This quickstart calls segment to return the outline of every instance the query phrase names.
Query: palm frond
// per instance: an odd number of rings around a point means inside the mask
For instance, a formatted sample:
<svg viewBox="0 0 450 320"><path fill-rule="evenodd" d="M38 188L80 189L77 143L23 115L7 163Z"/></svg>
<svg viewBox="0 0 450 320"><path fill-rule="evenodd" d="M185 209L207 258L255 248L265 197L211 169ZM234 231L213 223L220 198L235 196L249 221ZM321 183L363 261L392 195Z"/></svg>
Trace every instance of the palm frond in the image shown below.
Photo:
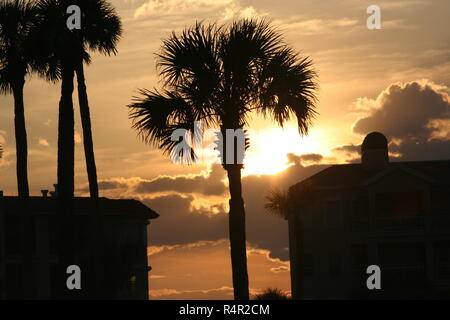
<svg viewBox="0 0 450 320"><path fill-rule="evenodd" d="M177 93L172 91L166 91L160 94L158 91L140 90L140 96L134 97L133 103L128 106L130 109L129 116L133 121L133 127L144 142L162 149L166 155L170 155L174 161L185 163L190 163L196 160L196 156L194 148L197 144L197 138L195 124L195 117L188 102ZM190 148L182 148L180 143L184 140Z"/></svg>
<svg viewBox="0 0 450 320"><path fill-rule="evenodd" d="M265 205L264 204L265 209L266 209L273 214L274 214L283 218L287 218L288 204L288 197L287 193L283 192L278 189L271 189L265 197L267 201Z"/></svg>
<svg viewBox="0 0 450 320"><path fill-rule="evenodd" d="M296 116L300 134L307 134L312 121L316 114L316 105L317 99L315 94L318 88L316 80L317 75L312 66L312 62L308 57L302 58L291 49L286 47L277 52L261 67L258 80L260 92L257 110L265 116L271 116L281 127L286 122L290 120L292 116Z"/></svg>

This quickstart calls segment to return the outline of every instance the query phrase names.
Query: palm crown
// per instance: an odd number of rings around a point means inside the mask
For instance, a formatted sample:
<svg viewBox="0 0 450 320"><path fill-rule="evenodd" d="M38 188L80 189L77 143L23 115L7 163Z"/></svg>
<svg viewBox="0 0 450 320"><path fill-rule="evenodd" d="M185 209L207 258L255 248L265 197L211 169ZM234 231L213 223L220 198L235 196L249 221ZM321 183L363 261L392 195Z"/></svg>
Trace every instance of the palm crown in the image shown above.
<svg viewBox="0 0 450 320"><path fill-rule="evenodd" d="M316 91L315 73L309 58L302 58L284 43L280 35L272 28L268 22L246 19L234 23L228 27L198 23L194 27L184 30L181 35L173 34L163 42L162 50L157 56L160 75L165 79L163 91L140 90L140 94L130 106L130 116L134 121L134 127L145 141L155 145L173 156L183 156L177 148L177 142L170 139L173 130L182 128L187 130L186 138L194 136L194 121L201 120L206 127L219 127L223 130L241 128L247 125L252 111L274 119L281 126L293 116L297 117L300 134L306 134L315 113ZM192 152L191 159L196 156Z"/></svg>
<svg viewBox="0 0 450 320"><path fill-rule="evenodd" d="M39 34L45 34L46 36L38 47L41 48L40 53L47 59L56 63L63 61L66 63L74 63L79 61L80 56L86 64L90 62L90 57L87 50L97 51L108 55L116 53L116 46L120 38L122 31L121 22L114 9L106 0L40 0L37 5L37 13L38 17L36 25L36 32ZM81 11L81 29L77 29L69 30L66 25L68 16L66 12L67 8L72 5L76 5L80 7Z"/></svg>
<svg viewBox="0 0 450 320"><path fill-rule="evenodd" d="M25 76L30 70L30 64L33 57L29 45L29 41L30 31L33 26L33 20L35 13L34 9L30 2L21 0L13 2L4 0L0 0L0 16L2 17L0 21L0 93L12 92L12 82L19 80Z"/></svg>

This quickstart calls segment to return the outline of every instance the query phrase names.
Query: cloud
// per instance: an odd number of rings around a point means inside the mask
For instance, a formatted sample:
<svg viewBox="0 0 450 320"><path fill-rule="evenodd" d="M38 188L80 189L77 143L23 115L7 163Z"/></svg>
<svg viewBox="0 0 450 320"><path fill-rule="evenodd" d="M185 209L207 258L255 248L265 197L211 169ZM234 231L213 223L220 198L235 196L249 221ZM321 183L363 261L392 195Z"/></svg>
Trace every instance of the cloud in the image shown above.
<svg viewBox="0 0 450 320"><path fill-rule="evenodd" d="M280 266L272 268L270 270L275 273L288 272L290 270L289 267L285 266Z"/></svg>
<svg viewBox="0 0 450 320"><path fill-rule="evenodd" d="M74 136L74 140L76 144L78 144L82 142L82 139L80 133L77 131L75 131Z"/></svg>
<svg viewBox="0 0 450 320"><path fill-rule="evenodd" d="M338 19L321 19L297 20L286 22L279 20L274 21L283 27L283 29L290 30L295 30L296 34L309 35L314 35L318 34L331 33L335 31L339 28L348 28L357 26L359 21L355 19L343 18Z"/></svg>
<svg viewBox="0 0 450 320"><path fill-rule="evenodd" d="M153 245L176 245L208 240L219 240L227 237L228 227L228 217L225 211L225 207L220 204L211 203L209 207L194 208L193 203L196 199L191 195L185 195L172 194L143 200L144 204L151 208L160 214L160 217L152 222L149 234L149 243ZM218 213L212 214L215 208Z"/></svg>
<svg viewBox="0 0 450 320"><path fill-rule="evenodd" d="M300 165L301 166L304 162L315 163L321 163L324 158L321 154L317 154L313 153L309 154L297 155L293 153L288 153L287 156L289 165L291 163L296 165Z"/></svg>
<svg viewBox="0 0 450 320"><path fill-rule="evenodd" d="M359 99L356 103L359 110L368 110L368 114L358 119L353 127L353 132L361 135L365 135L373 131L379 131L386 135L390 143L390 151L398 153L402 159L415 160L450 159L450 107L449 88L445 86L436 84L428 80L418 80L406 83L396 83L389 86L378 95L376 99ZM353 152L360 146L348 145L334 149L338 151Z"/></svg>
<svg viewBox="0 0 450 320"><path fill-rule="evenodd" d="M38 143L40 146L49 147L49 143L46 139L42 138L39 138L38 141Z"/></svg>
<svg viewBox="0 0 450 320"><path fill-rule="evenodd" d="M196 193L206 195L224 195L227 189L222 180L225 178L225 172L220 165L213 165L210 171L199 175L179 176L172 177L170 176L161 176L155 179L148 181L141 181L135 186L134 191L137 193L146 194L150 193L165 192Z"/></svg>
<svg viewBox="0 0 450 320"><path fill-rule="evenodd" d="M219 8L223 8L233 3L235 0L150 0L138 7L134 14L135 17L148 16L158 16L168 14L184 14L187 12L192 13L196 12L199 13Z"/></svg>

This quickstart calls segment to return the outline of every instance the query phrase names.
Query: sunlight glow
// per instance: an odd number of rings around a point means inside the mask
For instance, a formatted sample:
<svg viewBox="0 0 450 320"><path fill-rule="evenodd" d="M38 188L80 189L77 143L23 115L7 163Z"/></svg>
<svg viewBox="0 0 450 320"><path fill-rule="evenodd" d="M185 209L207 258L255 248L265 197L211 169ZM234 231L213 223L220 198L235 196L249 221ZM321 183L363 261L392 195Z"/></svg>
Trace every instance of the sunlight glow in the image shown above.
<svg viewBox="0 0 450 320"><path fill-rule="evenodd" d="M287 160L287 154L292 153L299 154L316 153L320 152L320 144L317 133L312 133L306 137L301 138L296 127L288 127L286 128L271 128L254 131L249 131L250 143L250 147L246 153L244 165L243 175L258 174L275 174L284 170L290 166Z"/></svg>

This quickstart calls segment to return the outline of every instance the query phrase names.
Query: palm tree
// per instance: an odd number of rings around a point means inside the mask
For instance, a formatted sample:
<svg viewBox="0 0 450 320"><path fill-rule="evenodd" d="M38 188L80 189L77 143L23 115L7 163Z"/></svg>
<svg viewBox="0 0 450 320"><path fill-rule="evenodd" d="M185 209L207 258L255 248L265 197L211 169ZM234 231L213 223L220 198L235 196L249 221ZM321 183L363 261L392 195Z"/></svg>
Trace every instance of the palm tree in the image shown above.
<svg viewBox="0 0 450 320"><path fill-rule="evenodd" d="M93 146L90 113L84 73L84 63L90 63L91 59L88 50L98 51L103 54L111 55L116 53L116 46L120 38L122 30L120 19L117 15L114 8L105 0L41 0L37 3L39 20L36 29L38 33L47 35L47 39L40 45L43 49L40 54L56 63L61 75L62 83L59 110L58 147L58 194L62 197L73 197L74 193L74 114L72 97L74 88L74 76L77 75L78 85L78 93L82 123L86 163L91 197L98 198L98 188L96 167ZM72 5L76 5L81 8L82 18L82 28L70 30L66 27L67 18L66 9Z"/></svg>
<svg viewBox="0 0 450 320"><path fill-rule="evenodd" d="M89 20L83 23L95 23L96 28L85 30L91 33L86 37L91 39L88 45L90 49L97 50L101 53L109 55L117 53L117 44L121 36L122 32L121 22L113 7L107 2L103 0L88 1L89 7L85 6L81 8L89 13ZM83 131L83 138L90 193L92 198L98 198L99 193L92 135L89 104L88 99L85 81L84 70L84 60L80 58L77 63L75 71L77 76L80 111Z"/></svg>
<svg viewBox="0 0 450 320"><path fill-rule="evenodd" d="M0 93L12 93L14 97L14 115L16 150L16 165L18 193L19 197L25 198L29 196L28 171L28 157L27 136L25 119L23 92L26 76L31 70L30 65L31 53L28 46L30 31L33 24L34 11L30 2L23 0L12 1L0 0L0 16L2 17L0 21Z"/></svg>
<svg viewBox="0 0 450 320"><path fill-rule="evenodd" d="M186 160L193 161L196 157L195 149L187 154L179 147L178 142L170 140L174 129L186 129L184 140L196 140L194 121L202 121L206 128L219 128L223 135L222 145L226 145L226 129L239 130L247 126L250 115L255 112L274 119L280 126L296 115L300 134L306 134L315 113L316 74L312 69L311 59L300 57L292 48L285 44L280 33L264 20L243 19L228 26L207 25L200 23L183 31L180 35L174 33L167 39L163 41L162 50L157 56L160 75L165 79L163 92L142 90L129 107L133 125L145 142L150 143L163 150L167 154ZM222 164L228 175L230 196L229 229L233 282L235 299L249 299L248 278L246 256L245 211L242 195L241 176L242 165L236 162Z"/></svg>

